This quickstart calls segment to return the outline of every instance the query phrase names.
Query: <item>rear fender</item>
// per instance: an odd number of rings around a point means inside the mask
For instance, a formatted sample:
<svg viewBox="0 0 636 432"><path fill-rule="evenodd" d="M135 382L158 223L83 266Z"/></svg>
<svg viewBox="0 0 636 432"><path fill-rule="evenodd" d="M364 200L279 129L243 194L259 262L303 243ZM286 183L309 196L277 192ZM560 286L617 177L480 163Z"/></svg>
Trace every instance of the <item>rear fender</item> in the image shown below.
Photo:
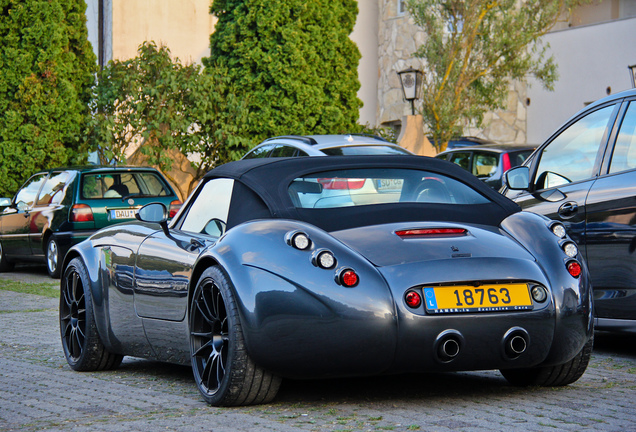
<svg viewBox="0 0 636 432"><path fill-rule="evenodd" d="M394 358L396 347L397 322L394 302L385 280L373 265L358 254L325 232L302 222L282 220L264 220L246 223L232 229L200 259L208 265L215 262L222 266L233 283L248 352L259 365L283 376L304 377L375 374L386 370ZM312 263L312 257L318 249L329 249L338 261L334 269L323 269ZM336 280L337 271L344 267L354 269L360 277L360 283L352 288L343 287ZM285 241L288 234L298 230L303 231L311 240L312 244L308 250L297 250ZM198 266L194 273L200 274Z"/></svg>
<svg viewBox="0 0 636 432"><path fill-rule="evenodd" d="M505 219L501 225L503 229L514 237L535 257L549 283L555 308L555 326L554 343L543 365L547 366L565 363L574 357L583 347L593 334L592 299L592 289L587 266L581 254L574 258L582 265L582 274L577 278L573 277L568 273L566 265L571 259L567 257L559 243L559 239L548 229L552 223L547 217L524 211L512 215Z"/></svg>

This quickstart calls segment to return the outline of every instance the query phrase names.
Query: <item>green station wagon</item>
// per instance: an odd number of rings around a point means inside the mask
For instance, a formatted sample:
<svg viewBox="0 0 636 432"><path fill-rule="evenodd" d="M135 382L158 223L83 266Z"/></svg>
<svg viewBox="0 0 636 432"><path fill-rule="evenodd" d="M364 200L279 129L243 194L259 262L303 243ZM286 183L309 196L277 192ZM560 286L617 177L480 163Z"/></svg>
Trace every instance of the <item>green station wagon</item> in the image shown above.
<svg viewBox="0 0 636 432"><path fill-rule="evenodd" d="M50 276L58 277L63 256L69 248L85 239L103 227L135 218L135 211L143 205L153 202L160 202L170 209L170 215L174 216L181 206L181 202L164 177L155 168L90 166L82 167L62 168L39 172L30 177L12 199L0 197L0 271L11 270L16 262L27 261L45 261Z"/></svg>

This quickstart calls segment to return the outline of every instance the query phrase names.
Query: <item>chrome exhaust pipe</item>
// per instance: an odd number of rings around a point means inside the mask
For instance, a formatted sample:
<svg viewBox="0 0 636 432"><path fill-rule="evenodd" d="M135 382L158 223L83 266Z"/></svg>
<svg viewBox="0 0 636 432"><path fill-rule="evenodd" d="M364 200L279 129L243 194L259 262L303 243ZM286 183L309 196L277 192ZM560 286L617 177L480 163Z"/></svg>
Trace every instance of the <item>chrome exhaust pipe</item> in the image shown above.
<svg viewBox="0 0 636 432"><path fill-rule="evenodd" d="M461 351L463 343L463 338L461 334L455 330L446 330L438 335L435 342L435 350L434 350L437 360L443 363L448 363L457 357Z"/></svg>
<svg viewBox="0 0 636 432"><path fill-rule="evenodd" d="M520 327L516 327L511 329L504 335L503 342L505 355L510 359L514 359L518 357L523 354L526 350L529 344L529 336L526 330Z"/></svg>

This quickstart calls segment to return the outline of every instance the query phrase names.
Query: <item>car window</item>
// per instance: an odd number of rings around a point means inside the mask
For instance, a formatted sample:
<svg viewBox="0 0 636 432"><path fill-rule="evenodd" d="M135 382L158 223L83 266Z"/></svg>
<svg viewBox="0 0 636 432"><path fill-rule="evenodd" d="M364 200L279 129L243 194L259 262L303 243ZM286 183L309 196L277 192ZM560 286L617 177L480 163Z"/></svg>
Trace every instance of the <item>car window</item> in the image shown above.
<svg viewBox="0 0 636 432"><path fill-rule="evenodd" d="M611 105L593 112L575 122L554 139L541 153L536 175L535 185L536 189L541 189L553 187L590 178L594 175L593 169L600 146L606 133L609 120L615 107Z"/></svg>
<svg viewBox="0 0 636 432"><path fill-rule="evenodd" d="M619 133L616 142L610 166L610 173L619 172L636 168L636 102L631 102L627 110L621 125Z"/></svg>
<svg viewBox="0 0 636 432"><path fill-rule="evenodd" d="M259 147L256 148L247 153L243 158L245 159L260 158L266 158L274 146L273 144L270 145L266 145Z"/></svg>
<svg viewBox="0 0 636 432"><path fill-rule="evenodd" d="M471 171L470 166L470 162L471 152L457 152L450 155L448 159L449 161L458 165L467 171Z"/></svg>
<svg viewBox="0 0 636 432"><path fill-rule="evenodd" d="M498 164L498 155L490 153L482 152L475 152L473 158L472 174L478 177L490 177L496 172Z"/></svg>
<svg viewBox="0 0 636 432"><path fill-rule="evenodd" d="M62 172L60 173L53 173L50 178L46 180L38 196L37 205L59 204L62 200L64 193L65 186L71 178L71 174L67 172Z"/></svg>
<svg viewBox="0 0 636 432"><path fill-rule="evenodd" d="M533 150L523 150L525 151L513 152L508 153L509 160L511 168L519 166L532 154Z"/></svg>
<svg viewBox="0 0 636 432"><path fill-rule="evenodd" d="M234 186L234 180L230 179L211 179L201 187L188 210L181 226L181 230L186 231L211 235L218 236L222 233L220 226L224 227L227 223L231 198Z"/></svg>
<svg viewBox="0 0 636 432"><path fill-rule="evenodd" d="M30 207L34 204L37 194L45 180L47 175L45 174L39 174L30 178L23 186L17 194L15 198L14 203L24 202Z"/></svg>
<svg viewBox="0 0 636 432"><path fill-rule="evenodd" d="M279 145L274 148L274 149L271 154L270 157L293 157L296 153L296 148L291 146L285 145Z"/></svg>
<svg viewBox="0 0 636 432"><path fill-rule="evenodd" d="M81 195L83 199L119 198L132 195L157 196L166 196L172 193L171 190L160 176L155 173L149 172L126 172L120 173L112 172L110 173L86 173L82 176L81 187Z"/></svg>
<svg viewBox="0 0 636 432"><path fill-rule="evenodd" d="M472 188L456 180L440 174L424 171L404 169L360 169L358 170L348 170L328 171L297 178L289 186L288 191L294 205L299 208L331 208L394 203L432 203L455 204L480 204L491 202Z"/></svg>

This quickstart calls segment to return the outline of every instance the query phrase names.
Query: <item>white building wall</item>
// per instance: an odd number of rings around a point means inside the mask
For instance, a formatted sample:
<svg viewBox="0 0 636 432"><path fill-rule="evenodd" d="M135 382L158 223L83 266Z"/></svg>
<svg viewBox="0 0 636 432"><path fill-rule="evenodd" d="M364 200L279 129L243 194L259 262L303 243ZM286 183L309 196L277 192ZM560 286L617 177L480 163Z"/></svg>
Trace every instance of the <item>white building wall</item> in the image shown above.
<svg viewBox="0 0 636 432"><path fill-rule="evenodd" d="M358 92L358 96L364 104L360 110L360 115L359 124L376 127L378 73L377 68L378 60L378 5L377 0L358 0L358 7L359 11L354 29L350 37L353 42L356 43L362 56L358 66L358 75L361 86Z"/></svg>
<svg viewBox="0 0 636 432"><path fill-rule="evenodd" d="M537 82L530 81L531 86L527 89L527 96L530 102L527 108L527 143L540 144L546 139L563 123L578 111L597 99L631 88L632 84L627 66L636 64L636 18L628 18L620 20L574 28L550 33L544 37L544 41L550 44L552 54L558 66L559 79L553 92L547 91Z"/></svg>

